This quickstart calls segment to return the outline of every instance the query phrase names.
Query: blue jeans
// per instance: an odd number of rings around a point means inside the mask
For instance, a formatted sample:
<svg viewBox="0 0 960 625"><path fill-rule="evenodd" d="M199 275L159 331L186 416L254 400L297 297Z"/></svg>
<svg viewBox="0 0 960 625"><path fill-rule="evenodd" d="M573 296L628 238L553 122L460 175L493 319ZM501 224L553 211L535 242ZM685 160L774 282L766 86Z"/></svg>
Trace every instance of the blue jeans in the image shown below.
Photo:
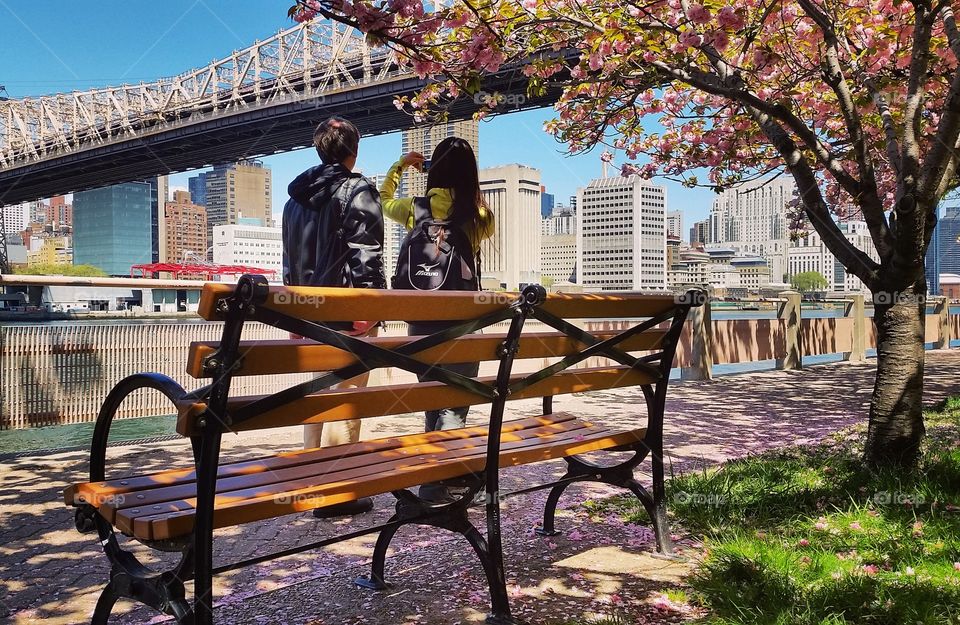
<svg viewBox="0 0 960 625"><path fill-rule="evenodd" d="M425 411L425 431L448 430L466 427L466 417L469 411L469 406L448 408ZM418 322L409 324L408 335L427 335L435 333L457 324L457 322ZM479 362L441 365L439 367L467 377L477 377L479 370ZM417 377L422 383L426 379L423 375Z"/></svg>

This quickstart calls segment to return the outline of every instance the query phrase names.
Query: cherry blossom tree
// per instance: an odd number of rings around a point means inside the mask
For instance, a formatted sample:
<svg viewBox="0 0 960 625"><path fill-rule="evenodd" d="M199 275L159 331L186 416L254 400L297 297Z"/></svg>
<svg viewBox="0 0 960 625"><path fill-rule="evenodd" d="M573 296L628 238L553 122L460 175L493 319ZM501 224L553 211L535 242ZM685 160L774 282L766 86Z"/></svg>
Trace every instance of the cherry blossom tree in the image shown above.
<svg viewBox="0 0 960 625"><path fill-rule="evenodd" d="M396 101L420 120L440 117L451 100L479 92L485 73L522 66L531 94L558 83L564 90L556 104L557 118L544 126L574 154L602 144L625 155L622 173L664 177L720 190L760 176L791 175L799 191L792 213L795 232L813 227L847 271L859 277L873 293L878 354L876 383L871 402L866 460L874 465L909 465L915 462L924 430L922 412L925 295L924 259L941 197L957 186L957 151L960 128L960 39L952 0L459 0L449 3L425 3L420 0L301 0L290 10L294 19L305 20L320 15L360 28L375 43L394 48L415 73L430 80L422 91ZM864 219L880 262L850 244L837 224L838 217ZM486 96L478 118L497 110L498 95Z"/></svg>

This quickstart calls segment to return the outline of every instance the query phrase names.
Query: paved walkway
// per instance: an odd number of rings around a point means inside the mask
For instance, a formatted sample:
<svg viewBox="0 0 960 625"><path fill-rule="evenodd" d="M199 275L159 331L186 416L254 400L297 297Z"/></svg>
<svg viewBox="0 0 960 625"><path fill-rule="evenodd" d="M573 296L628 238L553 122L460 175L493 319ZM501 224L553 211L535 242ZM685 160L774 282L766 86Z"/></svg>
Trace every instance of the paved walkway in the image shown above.
<svg viewBox="0 0 960 625"><path fill-rule="evenodd" d="M404 624L481 623L487 604L480 568L462 538L436 531L408 528L397 534L386 574L395 587L383 594L356 589L349 581L368 570L372 537L337 544L318 553L301 554L217 578L219 623ZM653 557L652 533L646 526L625 526L614 519L591 519L578 503L612 492L602 487L580 486L562 501L557 523L566 533L551 540L533 535L545 496L543 492L507 501L504 526L508 577L514 612L534 623L558 624L584 614L623 612L638 622L685 622L691 616L655 600L661 592L679 585L684 565ZM875 370L871 363L823 365L801 371L742 374L707 382L674 384L668 402L666 447L676 468L719 461L779 446L818 440L842 427L865 420ZM87 622L109 569L94 537L74 531L71 510L63 505L60 491L66 483L84 480L86 453L73 452L8 460L0 468L0 621L20 625L39 622L61 624ZM218 532L217 562L227 562L387 518L393 498L380 496L374 513L353 520L317 521L309 514ZM579 413L600 422L628 424L636 420L640 393L622 390L556 399L556 409ZM128 470L149 470L189 461L189 446L180 440L155 444L112 447L113 476ZM926 402L932 403L960 390L960 351L928 353ZM234 458L268 453L299 446L299 430L287 429L224 439L226 452ZM420 420L411 416L378 420L363 431L367 438L418 429ZM562 462L505 471L506 487L561 473ZM148 610L121 603L115 622L146 623L164 621ZM537 414L537 403L522 401L511 407L513 415ZM156 553L140 548L145 560L156 562ZM696 547L692 538L679 536L681 546Z"/></svg>

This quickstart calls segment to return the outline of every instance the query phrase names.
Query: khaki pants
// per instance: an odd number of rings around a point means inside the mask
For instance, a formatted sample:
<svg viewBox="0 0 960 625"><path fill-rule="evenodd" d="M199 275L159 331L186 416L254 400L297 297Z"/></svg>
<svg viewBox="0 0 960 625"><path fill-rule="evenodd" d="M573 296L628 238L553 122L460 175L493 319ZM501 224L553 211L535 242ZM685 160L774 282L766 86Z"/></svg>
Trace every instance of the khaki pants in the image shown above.
<svg viewBox="0 0 960 625"><path fill-rule="evenodd" d="M325 423L304 425L304 448L308 449L320 447L326 447L356 442L360 441L361 425L361 420L355 419ZM358 388L363 388L367 386L370 373L368 372L344 381L332 387L337 389ZM373 337L378 335L379 326L373 326L365 336Z"/></svg>

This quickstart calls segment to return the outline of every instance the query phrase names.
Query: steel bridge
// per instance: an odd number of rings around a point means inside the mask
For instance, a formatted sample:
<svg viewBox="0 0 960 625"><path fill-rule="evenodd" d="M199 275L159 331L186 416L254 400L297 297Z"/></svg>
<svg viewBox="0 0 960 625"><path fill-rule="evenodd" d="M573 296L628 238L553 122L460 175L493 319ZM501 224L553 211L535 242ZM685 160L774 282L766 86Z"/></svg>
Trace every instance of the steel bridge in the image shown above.
<svg viewBox="0 0 960 625"><path fill-rule="evenodd" d="M0 99L0 207L51 196L287 151L310 145L315 124L332 114L343 114L355 122L365 136L402 130L413 125L410 115L394 107L394 96L413 93L427 82L396 62L393 51L369 46L361 32L330 20L316 20L289 28L199 69L153 82L19 99ZM526 81L518 65L484 77L484 91L525 95ZM503 112L551 105L560 93L555 87L540 97L508 99L523 102ZM461 97L450 108L451 119L465 118L479 107L473 99ZM0 215L0 256L5 251Z"/></svg>

